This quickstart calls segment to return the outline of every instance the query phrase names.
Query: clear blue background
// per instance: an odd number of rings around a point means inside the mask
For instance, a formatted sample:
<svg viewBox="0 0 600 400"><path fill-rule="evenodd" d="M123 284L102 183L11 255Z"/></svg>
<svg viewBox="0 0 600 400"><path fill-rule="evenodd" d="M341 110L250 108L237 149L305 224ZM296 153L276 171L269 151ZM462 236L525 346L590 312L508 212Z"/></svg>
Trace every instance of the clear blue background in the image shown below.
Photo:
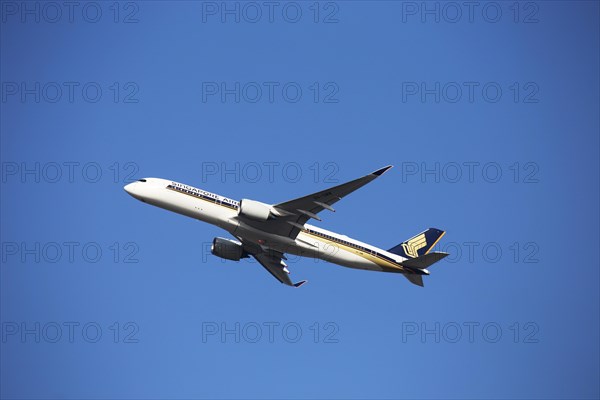
<svg viewBox="0 0 600 400"><path fill-rule="evenodd" d="M402 2L338 2L337 23L314 23L310 3L301 3L303 18L295 24L284 21L279 10L274 21L220 23L218 15L203 20L202 2L137 2L137 23L114 23L110 3L100 3L104 14L98 23L88 23L76 12L74 22L38 23L3 14L1 41L1 82L99 82L104 95L96 104L82 100L51 102L7 97L1 104L1 156L3 167L68 162L99 163L103 174L98 183L87 183L77 168L73 183L64 174L58 183L6 175L1 188L2 243L95 242L104 250L99 263L86 262L79 254L71 264L64 255L56 264L2 253L0 310L4 330L9 324L96 323L104 329L99 343L87 343L78 332L72 344L64 337L57 343L12 335L0 343L1 393L3 398L537 398L599 398L599 160L599 7L597 2L537 2L536 23L523 23L525 8L515 24L510 3L501 3L503 14L498 24L484 21L479 8L473 22L420 21L419 15L402 18ZM324 213L321 226L387 249L431 225L448 231L440 245L457 244L452 258L433 266L423 288L413 286L401 276L352 270L312 260L289 260L293 278L310 280L300 291L279 284L254 262L223 262L207 254L206 244L223 231L135 201L122 190L127 173L173 179L231 197L278 202L332 186L310 169L315 162L337 166L333 177L341 183L391 163L397 167L337 205L337 213ZM304 90L300 102L265 101L202 100L202 82L297 82ZM505 90L498 103L485 102L478 91L474 102L421 101L416 95L402 102L402 82L469 82L496 82ZM504 176L495 184L477 174L473 182L404 175L401 167L407 162L427 165L472 162L500 164ZM214 335L202 340L203 323L227 324L297 323L304 331L300 341L291 344L276 328L273 344L264 335L257 343ZM304 175L295 183L276 170L274 182L202 175L209 162L232 167L237 163L298 162ZM471 343L464 332L458 343L419 334L403 338L407 326L446 327L471 322L480 324ZM112 102L111 83L136 83L138 103ZM538 103L514 102L509 85L536 82ZM109 245L135 242L138 263L113 262ZM312 102L311 83L338 85L337 103ZM509 165L535 162L537 183L515 183ZM135 322L137 343L114 343L110 325ZM524 249L515 260L510 245L537 245L534 263L524 263ZM496 263L485 259L480 250L485 243L497 243L504 253ZM491 344L480 330L486 322L502 326L501 340ZM335 343L324 343L325 323L336 324ZM480 243L472 260L466 254L469 241ZM310 328L318 322L321 335L316 344ZM515 341L510 327L517 322L520 335ZM116 180L110 167L116 162L120 173ZM131 161L139 170L124 168Z"/></svg>

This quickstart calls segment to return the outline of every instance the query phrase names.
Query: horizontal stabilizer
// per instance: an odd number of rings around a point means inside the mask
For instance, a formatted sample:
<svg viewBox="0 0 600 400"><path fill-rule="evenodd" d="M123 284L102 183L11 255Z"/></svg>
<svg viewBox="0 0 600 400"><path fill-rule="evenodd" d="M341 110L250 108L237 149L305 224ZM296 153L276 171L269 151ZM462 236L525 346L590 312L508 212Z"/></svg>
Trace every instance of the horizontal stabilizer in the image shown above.
<svg viewBox="0 0 600 400"><path fill-rule="evenodd" d="M302 286L303 285L308 282L307 280L303 280L293 284L294 287L298 288Z"/></svg>
<svg viewBox="0 0 600 400"><path fill-rule="evenodd" d="M426 254L416 258L408 259L402 262L401 265L409 268L418 269L422 270L439 261L449 255L448 253L440 252L432 252L427 254Z"/></svg>

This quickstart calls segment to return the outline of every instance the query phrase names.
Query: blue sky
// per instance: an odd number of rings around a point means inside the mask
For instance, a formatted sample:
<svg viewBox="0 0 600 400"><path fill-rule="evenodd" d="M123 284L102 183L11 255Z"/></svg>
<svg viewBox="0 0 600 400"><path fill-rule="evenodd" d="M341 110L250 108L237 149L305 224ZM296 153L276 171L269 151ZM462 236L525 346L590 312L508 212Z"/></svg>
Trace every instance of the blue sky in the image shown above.
<svg viewBox="0 0 600 400"><path fill-rule="evenodd" d="M480 2L471 9L459 3L383 2L275 2L270 10L264 3L178 2L84 2L71 9L62 3L1 1L0 40L1 237L0 302L0 396L12 398L599 398L599 116L599 7L597 2ZM279 284L254 261L226 262L209 255L208 246L214 236L228 236L217 228L136 202L121 189L131 179L163 176L233 198L280 202L355 178L392 163L396 168L337 204L335 213L324 213L320 226L387 249L431 226L448 231L438 247L452 255L432 267L423 289L396 275L358 271L290 256L293 280L310 280L298 291Z"/></svg>

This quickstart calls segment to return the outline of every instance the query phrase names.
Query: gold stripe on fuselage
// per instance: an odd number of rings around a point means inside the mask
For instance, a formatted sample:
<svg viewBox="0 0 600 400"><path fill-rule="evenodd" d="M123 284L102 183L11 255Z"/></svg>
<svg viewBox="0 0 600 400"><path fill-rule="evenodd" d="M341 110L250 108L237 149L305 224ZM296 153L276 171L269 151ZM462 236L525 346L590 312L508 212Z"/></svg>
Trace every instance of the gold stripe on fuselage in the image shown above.
<svg viewBox="0 0 600 400"><path fill-rule="evenodd" d="M377 265L381 267L390 269L392 270L388 272L406 272L402 265L387 260L382 257L377 253L373 254L365 252L348 245L324 238L309 231L303 230L302 232L312 236L323 242L332 244L338 246L343 247L353 253L361 257L373 262Z"/></svg>

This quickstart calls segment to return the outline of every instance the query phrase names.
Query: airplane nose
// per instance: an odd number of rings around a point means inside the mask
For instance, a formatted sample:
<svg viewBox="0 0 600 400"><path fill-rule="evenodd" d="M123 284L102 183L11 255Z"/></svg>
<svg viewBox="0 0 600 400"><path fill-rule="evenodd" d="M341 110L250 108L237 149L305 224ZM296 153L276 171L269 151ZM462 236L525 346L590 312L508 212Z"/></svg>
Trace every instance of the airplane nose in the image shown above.
<svg viewBox="0 0 600 400"><path fill-rule="evenodd" d="M130 195L135 197L135 191L134 186L135 188L135 181L134 183L130 183L124 186L124 190Z"/></svg>
<svg viewBox="0 0 600 400"><path fill-rule="evenodd" d="M140 179L130 183L124 186L123 189L130 195L136 199L141 201L145 201L145 200L149 194L148 191L150 188L146 185L149 185L147 179Z"/></svg>

